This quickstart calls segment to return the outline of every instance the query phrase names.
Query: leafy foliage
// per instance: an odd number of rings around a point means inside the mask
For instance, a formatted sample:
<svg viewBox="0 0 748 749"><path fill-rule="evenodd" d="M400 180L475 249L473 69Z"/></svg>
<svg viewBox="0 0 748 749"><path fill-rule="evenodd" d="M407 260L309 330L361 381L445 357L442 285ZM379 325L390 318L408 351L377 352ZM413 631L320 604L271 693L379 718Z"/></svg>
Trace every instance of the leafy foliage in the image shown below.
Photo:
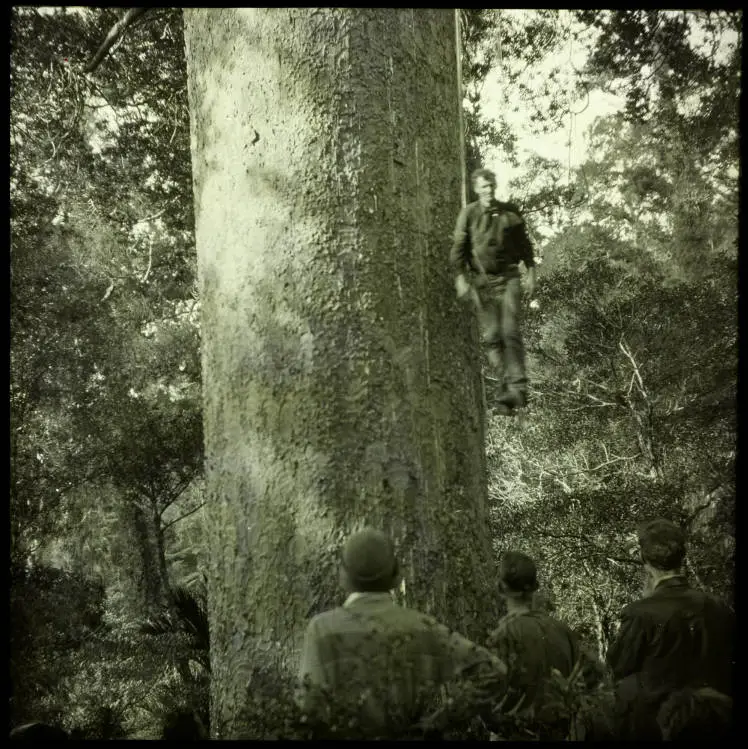
<svg viewBox="0 0 748 749"><path fill-rule="evenodd" d="M164 566L161 517L202 474L202 430L200 394L199 335L194 294L195 268L185 73L179 11L164 9L129 33L127 47L113 54L94 78L79 73L92 40L102 38L117 18L117 9L44 13L32 8L15 8L12 19L13 44L11 192L16 209L12 222L12 367L13 461L17 470L12 491L14 555L18 558L40 548L80 498L91 496L79 489L94 485L104 491L119 490L122 504L132 506L124 527L140 547L154 546L150 556ZM161 55L160 75L153 76L149 58L159 48Z"/></svg>
<svg viewBox="0 0 748 749"><path fill-rule="evenodd" d="M207 672L210 668L209 656L209 623L205 600L200 596L195 594L183 586L177 586L173 590L174 613L164 612L159 616L145 622L141 630L144 634L148 634L156 636L165 634L182 632L188 636L195 659Z"/></svg>
<svg viewBox="0 0 748 749"><path fill-rule="evenodd" d="M45 718L33 712L39 697L60 681L59 657L66 652L83 646L102 625L104 613L104 591L101 583L47 567L28 569L14 566L11 571L10 608L11 680L12 684L11 713L16 724Z"/></svg>
<svg viewBox="0 0 748 749"><path fill-rule="evenodd" d="M175 695L185 679L176 669L194 649L185 632L157 642L129 632L145 596L168 603L167 542L179 541L178 522L195 515L202 499L194 487L203 472L200 373L186 83L180 10L154 10L152 23L137 25L94 77L81 75L81 66L118 18L118 9L46 9L15 7L12 14L11 107L11 279L12 559L34 570L39 560L98 575L106 582L108 626L84 637L78 631L77 612L46 588L37 597L42 610L51 605L60 617L48 626L62 638L58 642L31 627L28 642L14 641L19 693L30 718L54 713L84 737L115 737L141 729L155 737L161 729L138 705L163 681ZM13 582L14 601L26 597L24 584ZM158 75L153 74L154 54L159 56ZM141 661L128 648L140 649Z"/></svg>
<svg viewBox="0 0 748 749"><path fill-rule="evenodd" d="M401 727L377 736L371 727L360 723L358 704L353 696L364 692L369 685L350 684L349 701L342 694L328 695L323 718L301 713L295 703L292 684L277 679L249 692L246 705L238 719L242 727L239 732L245 738L258 739L327 740L334 739L357 740L562 740L590 735L593 728L600 737L611 718L611 686L609 682L603 683L591 690L585 686L581 671L577 670L566 679L556 672L549 681L549 701L543 713L518 709L508 711L504 708L506 696L503 684L490 674L474 675L451 684L433 695L420 719L406 727L402 727L401 715L394 717L388 724Z"/></svg>
<svg viewBox="0 0 748 749"><path fill-rule="evenodd" d="M719 58L730 32L740 35L742 16L741 11L721 10L641 10L605 11L576 11L579 20L599 30L600 34L589 60L588 71L601 85L610 85L624 89L627 101L626 115L635 121L651 117L658 108L671 106L677 101L685 102L694 91L701 100L691 124L700 123L712 132L732 127L738 118L737 98L727 92L734 89L740 74L739 52L740 42L729 50L727 62Z"/></svg>
<svg viewBox="0 0 748 749"><path fill-rule="evenodd" d="M179 714L191 713L204 733L208 730L208 672L206 668L205 612L198 601L192 600L183 592L181 599L185 619L158 637L140 632L142 624L116 612L111 600L105 601L102 586L50 569L28 571L12 588L11 670L13 683L12 717L15 724L33 719L63 726L75 739L157 738ZM195 662L185 675L181 671L181 663L192 656Z"/></svg>

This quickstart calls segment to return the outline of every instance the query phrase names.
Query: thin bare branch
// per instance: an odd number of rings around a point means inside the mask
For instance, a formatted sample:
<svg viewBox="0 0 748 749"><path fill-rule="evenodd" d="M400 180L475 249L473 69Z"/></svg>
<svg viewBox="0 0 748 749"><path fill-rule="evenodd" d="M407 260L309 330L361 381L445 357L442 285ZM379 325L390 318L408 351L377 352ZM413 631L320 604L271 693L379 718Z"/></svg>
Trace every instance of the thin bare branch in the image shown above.
<svg viewBox="0 0 748 749"><path fill-rule="evenodd" d="M603 441L599 440L604 452L606 460L609 460L610 458L607 447Z"/></svg>
<svg viewBox="0 0 748 749"><path fill-rule="evenodd" d="M630 397L636 378L636 373L632 373L632 376L627 389L627 397Z"/></svg>
<svg viewBox="0 0 748 749"><path fill-rule="evenodd" d="M105 293L101 300L102 302L107 300L112 292L114 288L115 285L114 280L112 280Z"/></svg>
<svg viewBox="0 0 748 749"><path fill-rule="evenodd" d="M194 479L194 473L191 474L177 481L170 491L165 491L161 492L161 498L164 500L159 509L159 515L162 517L167 508L179 499L179 498Z"/></svg>
<svg viewBox="0 0 748 749"><path fill-rule="evenodd" d="M646 392L638 365L633 355L624 343L622 339L619 343L619 348L629 360L631 362L634 374L639 388L642 394L646 397Z"/></svg>
<svg viewBox="0 0 748 749"><path fill-rule="evenodd" d="M694 567L686 555L686 567L688 571L689 575L693 577L699 587L703 590L705 590L704 583L698 575Z"/></svg>
<svg viewBox="0 0 748 749"><path fill-rule="evenodd" d="M615 402L605 401L592 395L588 393L579 393L575 395L580 397L584 397L596 403L600 406L609 407L620 407L621 404Z"/></svg>
<svg viewBox="0 0 748 749"><path fill-rule="evenodd" d="M158 218L164 214L168 206L166 206L156 213L138 220L133 223L133 226L150 221L154 220Z"/></svg>
<svg viewBox="0 0 748 749"><path fill-rule="evenodd" d="M153 243L151 238L149 238L149 250L148 265L144 275L142 279L141 278L142 283L146 283L151 270L152 264L152 253Z"/></svg>
<svg viewBox="0 0 748 749"><path fill-rule="evenodd" d="M161 531L163 532L170 527L180 521L193 514L202 508L207 502L203 501L196 507L177 518L161 526Z"/></svg>

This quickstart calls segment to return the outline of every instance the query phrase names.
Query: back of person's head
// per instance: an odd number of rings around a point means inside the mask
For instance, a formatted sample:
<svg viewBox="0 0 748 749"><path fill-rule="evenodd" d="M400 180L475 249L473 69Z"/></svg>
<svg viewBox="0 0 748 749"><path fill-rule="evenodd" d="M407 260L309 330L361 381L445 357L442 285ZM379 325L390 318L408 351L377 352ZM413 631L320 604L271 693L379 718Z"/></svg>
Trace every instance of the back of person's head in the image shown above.
<svg viewBox="0 0 748 749"><path fill-rule="evenodd" d="M718 741L729 737L732 727L732 699L710 688L698 689L685 688L672 693L661 706L657 716L657 721L664 740L691 740Z"/></svg>
<svg viewBox="0 0 748 749"><path fill-rule="evenodd" d="M658 570L665 571L677 570L681 565L685 556L686 548L686 540L684 532L675 524L668 520L660 518L645 523L639 529L638 535L642 559L652 567Z"/></svg>
<svg viewBox="0 0 748 749"><path fill-rule="evenodd" d="M39 721L18 726L11 730L10 735L11 740L49 741L54 740L66 740L69 738L68 733L64 730Z"/></svg>
<svg viewBox="0 0 748 749"><path fill-rule="evenodd" d="M396 587L399 577L399 569L392 542L388 536L376 529L367 527L350 535L344 546L341 561L341 568L346 586L350 591L361 592L386 592Z"/></svg>
<svg viewBox="0 0 748 749"><path fill-rule="evenodd" d="M538 590L537 569L534 561L526 554L516 551L506 551L501 558L499 572L499 590L504 596L532 598L532 594Z"/></svg>

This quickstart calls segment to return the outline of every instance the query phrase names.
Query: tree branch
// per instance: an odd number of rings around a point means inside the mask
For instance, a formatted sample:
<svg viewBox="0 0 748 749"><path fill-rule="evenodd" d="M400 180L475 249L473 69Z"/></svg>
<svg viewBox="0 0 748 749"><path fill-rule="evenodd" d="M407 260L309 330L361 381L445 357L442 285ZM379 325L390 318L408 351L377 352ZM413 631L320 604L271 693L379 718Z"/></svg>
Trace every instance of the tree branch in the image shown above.
<svg viewBox="0 0 748 749"><path fill-rule="evenodd" d="M560 473L541 466L538 462L528 461L529 464L560 481L564 481L563 487L569 486L565 483L565 479L577 475L591 473L599 470L607 466L618 462L625 461L636 460L639 456L618 456L605 461L595 466L568 472Z"/></svg>
<svg viewBox="0 0 748 749"><path fill-rule="evenodd" d="M164 214L168 207L168 205L159 211L149 216L147 216L134 222L133 221L133 226L150 221L154 220L158 218ZM170 203L174 201L169 201Z"/></svg>
<svg viewBox="0 0 748 749"><path fill-rule="evenodd" d="M180 480L177 480L170 492L162 492L162 495L166 497L164 504L160 507L159 514L162 516L166 509L179 499L179 498L194 479L197 471L193 471L190 475Z"/></svg>
<svg viewBox="0 0 748 749"><path fill-rule="evenodd" d="M600 549L587 537L571 534L558 534L545 530L538 530L539 535L563 541L572 541L578 544L584 544L587 549L587 553L591 552L606 559L607 560L614 563L625 564L633 566L640 566L640 562L636 559L609 555L604 550Z"/></svg>
<svg viewBox="0 0 748 749"><path fill-rule="evenodd" d="M686 561L686 567L689 573L694 579L701 590L706 590L706 587L701 579L698 575L693 565L686 555L685 563Z"/></svg>
<svg viewBox="0 0 748 749"><path fill-rule="evenodd" d="M639 368L631 352L625 345L622 338L619 342L619 348L630 361L632 365L634 375L641 393L646 399L647 394L643 384L643 380L640 373Z"/></svg>
<svg viewBox="0 0 748 749"><path fill-rule="evenodd" d="M149 238L149 248L148 265L144 275L140 282L146 283L151 270L152 264L152 246L153 244L152 239Z"/></svg>
<svg viewBox="0 0 748 749"><path fill-rule="evenodd" d="M144 7L142 8L131 8L126 11L120 20L113 26L109 32L93 58L84 68L84 73L91 73L96 70L117 40L120 39L126 30L134 21L145 13L149 9Z"/></svg>
<svg viewBox="0 0 748 749"><path fill-rule="evenodd" d="M622 407L620 403L616 402L612 402L606 401L597 397L585 392L586 393L575 393L574 395L581 397L585 397L590 400L598 404L598 407Z"/></svg>
<svg viewBox="0 0 748 749"><path fill-rule="evenodd" d="M198 506L187 512L181 516L161 526L162 533L167 529L178 522L193 514L203 507L207 503L204 501L198 505Z"/></svg>

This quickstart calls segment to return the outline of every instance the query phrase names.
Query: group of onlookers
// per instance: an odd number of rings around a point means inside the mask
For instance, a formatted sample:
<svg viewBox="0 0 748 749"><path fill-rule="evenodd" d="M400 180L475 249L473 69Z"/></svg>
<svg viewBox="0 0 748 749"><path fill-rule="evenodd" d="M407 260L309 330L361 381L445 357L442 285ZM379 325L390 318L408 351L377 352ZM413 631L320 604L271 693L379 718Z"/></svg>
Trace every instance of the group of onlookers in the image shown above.
<svg viewBox="0 0 748 749"><path fill-rule="evenodd" d="M390 592L399 585L400 574L392 542L386 535L369 527L354 534L346 541L341 558L341 582L348 595L343 605L314 617L307 626L300 666L297 702L308 715L324 720L344 706L353 711L357 723L373 735L398 733L422 720L428 701L424 696L471 679L488 687L502 711L517 713L552 731L559 728L553 709L554 672L564 678L579 674L582 687L593 691L609 675L614 685L614 699L581 722L563 718L566 738L658 740L705 734L714 739L728 734L731 728L734 616L731 610L712 596L689 585L681 570L686 554L686 537L678 526L662 518L643 525L639 532L640 559L646 576L645 596L623 609L620 628L607 653L607 664L601 663L566 624L532 604L539 584L534 560L521 552L509 551L501 559L498 588L508 610L482 647L453 632L426 614L397 605Z"/></svg>

